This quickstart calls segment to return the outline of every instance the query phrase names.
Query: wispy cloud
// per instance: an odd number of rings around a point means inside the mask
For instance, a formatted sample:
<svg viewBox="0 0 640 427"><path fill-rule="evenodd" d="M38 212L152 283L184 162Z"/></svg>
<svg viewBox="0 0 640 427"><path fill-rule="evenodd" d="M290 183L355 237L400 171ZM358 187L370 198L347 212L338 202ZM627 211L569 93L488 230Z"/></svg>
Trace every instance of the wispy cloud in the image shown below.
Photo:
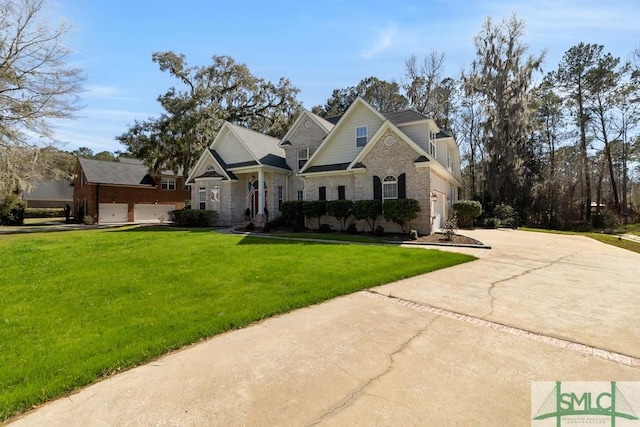
<svg viewBox="0 0 640 427"><path fill-rule="evenodd" d="M114 86L94 85L87 85L83 94L84 98L100 99L121 100L133 100L133 98L125 96L122 90Z"/></svg>
<svg viewBox="0 0 640 427"><path fill-rule="evenodd" d="M399 41L399 32L397 27L394 23L379 31L379 32L371 47L362 51L360 56L365 59L371 59L388 50L394 46Z"/></svg>

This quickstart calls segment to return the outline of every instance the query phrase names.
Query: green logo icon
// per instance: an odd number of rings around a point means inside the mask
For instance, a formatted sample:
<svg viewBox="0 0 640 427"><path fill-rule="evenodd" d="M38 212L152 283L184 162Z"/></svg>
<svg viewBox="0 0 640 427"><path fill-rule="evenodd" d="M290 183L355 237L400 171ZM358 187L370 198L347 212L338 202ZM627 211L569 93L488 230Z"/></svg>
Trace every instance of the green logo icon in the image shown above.
<svg viewBox="0 0 640 427"><path fill-rule="evenodd" d="M584 425L593 423L598 418L598 425L607 425L615 427L617 418L628 420L638 420L638 417L630 404L617 386L615 381L602 383L585 382L581 383L570 383L574 386L565 391L562 390L562 381L556 381L543 403L535 414L532 419L536 421L555 418L557 427L561 427L563 418L572 425ZM606 418L609 418L610 423L606 424ZM606 417L605 419L599 417Z"/></svg>

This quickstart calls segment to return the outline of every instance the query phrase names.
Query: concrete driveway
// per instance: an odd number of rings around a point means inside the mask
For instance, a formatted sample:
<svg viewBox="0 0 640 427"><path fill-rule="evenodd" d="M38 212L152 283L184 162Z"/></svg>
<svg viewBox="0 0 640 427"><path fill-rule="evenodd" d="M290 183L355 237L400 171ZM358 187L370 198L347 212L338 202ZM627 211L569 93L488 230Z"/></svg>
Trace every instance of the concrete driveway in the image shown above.
<svg viewBox="0 0 640 427"><path fill-rule="evenodd" d="M640 255L580 237L507 230L478 230L464 233L493 246L491 250L476 251L477 261L364 291L267 320L244 329L224 334L108 379L38 409L15 421L15 426L156 425L292 426L395 425L409 426L488 425L531 426L531 381L640 381ZM627 397L639 413L640 394Z"/></svg>

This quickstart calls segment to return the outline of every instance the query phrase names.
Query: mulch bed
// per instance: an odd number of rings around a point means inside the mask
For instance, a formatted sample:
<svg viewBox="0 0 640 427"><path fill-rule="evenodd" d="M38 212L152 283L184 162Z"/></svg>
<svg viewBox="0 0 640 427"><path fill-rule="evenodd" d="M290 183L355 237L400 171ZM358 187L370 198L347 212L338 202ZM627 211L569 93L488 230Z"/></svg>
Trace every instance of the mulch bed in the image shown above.
<svg viewBox="0 0 640 427"><path fill-rule="evenodd" d="M435 233L431 235L427 235L419 236L417 240L411 240L407 234L397 233L386 233L381 236L359 233L357 235L369 236L373 238L393 242L406 242L413 243L436 244L463 245L474 245L483 246L484 244L477 240L457 233L453 235L451 240L448 240L444 234L439 233ZM276 230L272 230L268 234L277 235L283 233L293 233L293 230L288 227L280 227ZM330 239L331 234L340 232L334 231L327 233L321 233L316 230L305 230L305 233L314 233L326 235ZM262 227L257 227L252 231L259 232L263 232ZM242 228L235 230L241 232L246 231L245 229Z"/></svg>
<svg viewBox="0 0 640 427"><path fill-rule="evenodd" d="M451 240L448 240L444 234L439 233L435 233L431 235L419 236L417 240L409 240L407 236L403 234L385 235L383 239L393 241L408 241L414 243L440 244L463 245L483 245L483 243L475 239L459 234L454 234Z"/></svg>

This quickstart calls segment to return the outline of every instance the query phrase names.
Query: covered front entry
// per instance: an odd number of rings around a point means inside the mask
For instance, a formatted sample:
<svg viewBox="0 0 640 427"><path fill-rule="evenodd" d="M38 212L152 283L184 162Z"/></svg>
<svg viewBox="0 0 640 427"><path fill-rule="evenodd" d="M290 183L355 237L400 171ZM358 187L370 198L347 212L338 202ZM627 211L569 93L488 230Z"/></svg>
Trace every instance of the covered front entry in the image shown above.
<svg viewBox="0 0 640 427"><path fill-rule="evenodd" d="M260 194L259 181L257 180L250 181L247 187L247 208L249 215L249 219L256 219L257 215L264 212L266 208L263 201L263 208L261 213L260 204ZM265 182L263 189L263 200L266 200L267 196L267 187Z"/></svg>

